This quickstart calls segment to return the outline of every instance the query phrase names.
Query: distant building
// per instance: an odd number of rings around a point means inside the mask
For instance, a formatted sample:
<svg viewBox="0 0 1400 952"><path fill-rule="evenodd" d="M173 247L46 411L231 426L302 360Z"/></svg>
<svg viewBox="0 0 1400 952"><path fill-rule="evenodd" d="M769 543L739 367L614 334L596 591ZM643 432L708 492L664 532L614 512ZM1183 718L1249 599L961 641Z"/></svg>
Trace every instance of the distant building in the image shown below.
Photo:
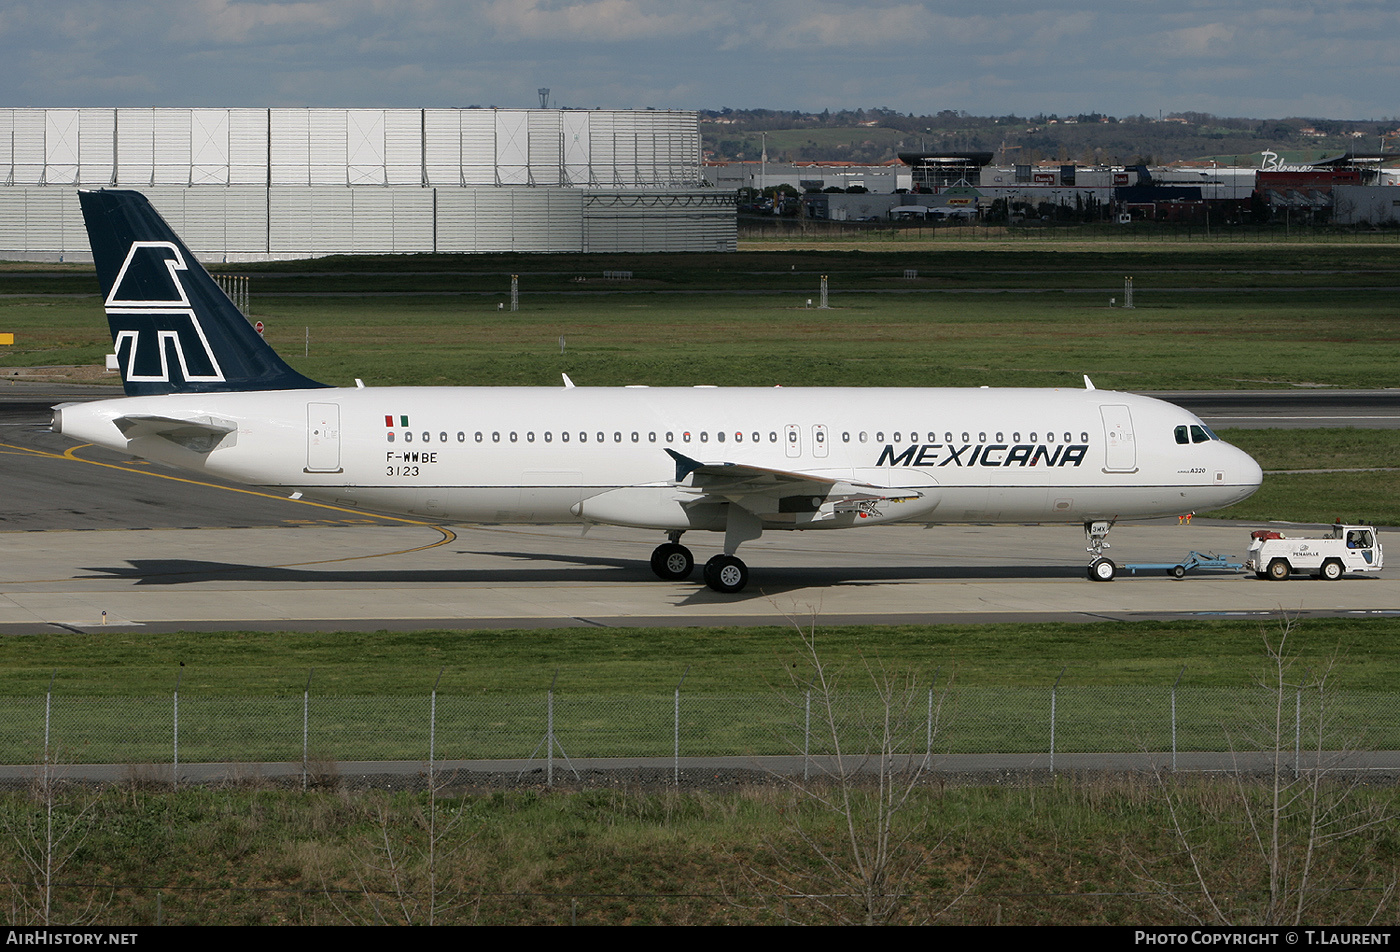
<svg viewBox="0 0 1400 952"><path fill-rule="evenodd" d="M732 251L737 241L734 194L711 188L701 173L698 115L694 112L508 109L0 108L0 259L90 259L75 192L80 188L120 187L142 190L197 253L211 262L308 257L338 253Z"/></svg>
<svg viewBox="0 0 1400 952"><path fill-rule="evenodd" d="M708 183L716 188L736 191L744 188L762 190L786 185L800 192L817 191L833 188L843 190L857 186L873 193L889 193L912 187L910 170L896 162L868 165L849 162L761 162L747 161L715 162L704 163L703 173Z"/></svg>

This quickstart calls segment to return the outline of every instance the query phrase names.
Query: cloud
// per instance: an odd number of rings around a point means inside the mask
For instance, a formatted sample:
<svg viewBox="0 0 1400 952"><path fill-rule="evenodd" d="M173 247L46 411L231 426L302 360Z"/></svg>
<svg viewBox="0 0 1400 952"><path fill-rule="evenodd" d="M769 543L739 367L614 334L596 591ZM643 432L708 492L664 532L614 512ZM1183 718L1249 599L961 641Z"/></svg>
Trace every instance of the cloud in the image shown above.
<svg viewBox="0 0 1400 952"><path fill-rule="evenodd" d="M141 4L91 0L6 0L0 7L0 85L8 105L314 105L345 106L534 105L536 87L550 85L559 104L578 106L699 108L725 105L812 109L883 105L908 113L951 108L988 114L1099 111L1120 115L1188 108L1231 115L1278 116L1325 107L1349 118L1395 114L1392 91L1400 70L1400 5L1386 0L1270 0L1262 5L1183 0L1167 5L1101 0L986 1L965 7L919 0L772 0L758 5L731 0L146 0Z"/></svg>
<svg viewBox="0 0 1400 952"><path fill-rule="evenodd" d="M653 0L578 0L574 2L552 3L547 0L491 0L481 5L480 18L495 29L501 38L520 41L616 42L658 38L674 39L711 29L711 22L695 4L657 2Z"/></svg>

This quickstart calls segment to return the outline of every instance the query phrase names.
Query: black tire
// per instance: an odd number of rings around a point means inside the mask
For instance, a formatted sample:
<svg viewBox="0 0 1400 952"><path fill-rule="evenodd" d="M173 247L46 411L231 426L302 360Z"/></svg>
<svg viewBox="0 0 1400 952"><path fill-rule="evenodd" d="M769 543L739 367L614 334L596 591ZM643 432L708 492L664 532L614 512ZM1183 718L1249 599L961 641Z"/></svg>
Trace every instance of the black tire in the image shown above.
<svg viewBox="0 0 1400 952"><path fill-rule="evenodd" d="M1291 567L1285 559L1274 559L1269 565L1267 570L1268 576L1271 580L1278 581L1284 581L1289 579L1291 575Z"/></svg>
<svg viewBox="0 0 1400 952"><path fill-rule="evenodd" d="M680 581L689 577L694 567L694 559L689 549L677 543L663 543L653 551L650 562L653 573L660 579Z"/></svg>
<svg viewBox="0 0 1400 952"><path fill-rule="evenodd" d="M1116 576L1116 565L1112 560L1105 558L1100 558L1093 561L1088 568L1088 576L1090 580L1100 582L1112 582Z"/></svg>
<svg viewBox="0 0 1400 952"><path fill-rule="evenodd" d="M714 591L725 594L732 594L743 590L748 580L748 571L744 562L736 557L727 555L717 555L709 560L704 567L704 578L707 585Z"/></svg>
<svg viewBox="0 0 1400 952"><path fill-rule="evenodd" d="M1329 581L1335 581L1341 579L1344 574L1344 568L1341 562L1335 559L1329 559L1322 564L1319 571L1319 578Z"/></svg>
<svg viewBox="0 0 1400 952"><path fill-rule="evenodd" d="M1185 566L1177 565L1170 570L1171 576L1176 579L1182 579L1186 573Z"/></svg>

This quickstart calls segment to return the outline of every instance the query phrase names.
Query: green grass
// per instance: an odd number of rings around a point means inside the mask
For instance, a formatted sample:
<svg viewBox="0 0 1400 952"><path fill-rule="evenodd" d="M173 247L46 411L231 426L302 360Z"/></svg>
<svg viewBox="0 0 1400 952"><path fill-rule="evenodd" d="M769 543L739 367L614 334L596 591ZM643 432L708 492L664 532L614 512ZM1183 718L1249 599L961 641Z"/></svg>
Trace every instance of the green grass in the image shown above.
<svg viewBox="0 0 1400 952"><path fill-rule="evenodd" d="M429 691L438 684L438 756L449 758L526 757L544 734L547 688L555 687L555 728L572 757L671 754L673 693L682 676L682 753L688 756L786 752L798 748L804 654L790 629L590 629L455 632L118 634L21 636L0 640L0 761L25 763L41 748L45 718L66 759L105 762L169 762L176 675L180 678L181 759L283 761L300 759L303 695L310 671L311 748L328 759L423 759L428 749ZM1182 748L1227 749L1229 740L1220 730L1255 693L1267 623L1223 621L819 628L818 643L829 672L851 704L869 703L867 662L916 675L920 710L929 687L947 696L948 751L1046 751L1050 687L1059 679L1058 751L1170 748L1170 687L1179 681L1178 718ZM1290 639L1301 669L1331 667L1337 713L1367 727L1378 746L1400 746L1400 711L1393 711L1400 655L1395 622L1316 618L1296 628ZM47 714L43 697L52 677L54 700Z"/></svg>
<svg viewBox="0 0 1400 952"><path fill-rule="evenodd" d="M531 790L429 798L425 795L258 789L158 792L131 783L100 795L68 789L49 799L11 792L0 797L0 837L15 848L0 850L0 872L12 885L7 920L12 926L35 924L42 899L19 858L21 847L64 860L51 921L71 924L92 913L105 925L323 925L425 921L435 886L434 921L440 924L724 924L829 923L857 911L840 898L824 907L801 896L846 894L852 886L818 858L822 849L839 871L853 871L849 844L874 847L869 795L854 791L855 837L845 837L839 816L790 791L766 787L661 792L621 789L552 794ZM1263 806L1267 788L1199 778L1164 784L1124 777L1085 782L934 787L918 790L893 825L900 834L889 860L909 877L892 880L903 896L892 922L916 923L959 898L936 921L972 925L1183 925L1209 914L1171 823L1170 796L1225 917L1242 926L1260 921L1269 867L1249 833L1244 806ZM1374 916L1396 871L1397 845L1393 824L1310 845L1295 815L1281 829L1277 855L1290 887L1312 886L1308 919L1332 923L1364 923ZM1376 815L1395 815L1396 787L1359 789L1346 805ZM50 850L41 847L49 815L61 836ZM391 874L384 847L397 858Z"/></svg>
<svg viewBox="0 0 1400 952"><path fill-rule="evenodd" d="M1107 306L1107 294L991 295L834 295L830 311L804 307L812 292L782 296L638 294L612 298L528 298L518 314L498 312L493 301L467 298L412 297L383 299L258 298L254 311L267 325L267 339L298 369L329 384L350 385L357 376L374 385L555 385L563 371L581 385L1047 386L1081 387L1084 372L1102 389L1249 389L1314 384L1344 387L1400 387L1400 341L1385 293L1354 292L1344 308L1335 295L1310 292L1262 292L1207 304L1198 296L1162 294L1159 302L1129 312ZM0 302L0 322L17 332L18 342L0 361L11 367L72 363L99 364L110 344L100 318L76 304Z"/></svg>
<svg viewBox="0 0 1400 952"><path fill-rule="evenodd" d="M426 698L441 671L440 695L463 698L541 696L553 682L558 696L670 696L684 674L684 691L691 696L769 695L790 685L788 674L801 659L793 629L724 627L470 631L279 633L274 637L250 632L150 634L136 632L15 636L0 640L0 696L42 698L52 676L56 697L171 697L179 677L181 692L190 697L301 697L312 668L311 693L317 697L378 696ZM819 643L830 664L851 670L871 658L915 672L926 682L934 678L969 688L1046 687L1065 669L1065 686L1171 685L1185 667L1184 686L1237 688L1251 684L1259 668L1261 625L1247 621L846 627L819 624ZM1393 637L1396 623L1340 619L1309 619L1293 639L1314 665L1338 652L1337 684L1353 691L1391 691L1400 680L1400 640Z"/></svg>
<svg viewBox="0 0 1400 952"><path fill-rule="evenodd" d="M564 371L581 384L803 384L830 386L1078 385L1086 372L1104 389L1274 388L1305 384L1357 387L1400 386L1400 338L1391 307L1400 272L1392 247L1342 248L1312 244L1285 248L1219 247L1168 252L1140 245L1117 250L968 249L741 253L729 255L534 256L528 255L346 257L240 266L252 275L253 313L268 324L268 340L301 371L330 383L414 384L553 385ZM0 357L0 367L99 362L110 345L90 276L70 271L0 272L0 294L34 295L0 298L0 327L18 334L17 344ZM1137 309L1109 308L1129 273L1135 277ZM522 311L502 312L511 274L521 274ZM823 274L830 278L832 310L807 309ZM603 270L632 270L632 282L602 282Z"/></svg>
<svg viewBox="0 0 1400 952"><path fill-rule="evenodd" d="M1247 500L1230 507L1210 513L1210 517L1263 522L1278 521L1312 523L1353 522L1389 526L1400 525L1400 430L1340 428L1301 430L1275 429L1222 429L1220 436L1254 456L1266 472L1263 487ZM1287 472L1316 469L1334 470L1326 473Z"/></svg>

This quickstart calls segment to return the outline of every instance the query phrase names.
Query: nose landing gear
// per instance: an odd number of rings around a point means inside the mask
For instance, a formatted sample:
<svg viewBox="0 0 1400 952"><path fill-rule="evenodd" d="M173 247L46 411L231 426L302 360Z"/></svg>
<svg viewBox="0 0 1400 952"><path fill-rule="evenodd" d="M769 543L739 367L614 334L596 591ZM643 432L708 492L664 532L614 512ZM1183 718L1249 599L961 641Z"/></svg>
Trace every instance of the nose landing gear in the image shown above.
<svg viewBox="0 0 1400 952"><path fill-rule="evenodd" d="M1117 566L1112 560L1104 556L1103 550L1110 547L1105 538L1113 525L1113 521L1095 521L1084 523L1085 536L1089 543L1087 551L1091 553L1091 560L1087 570L1088 578L1093 581L1106 582L1112 581L1116 577Z"/></svg>

